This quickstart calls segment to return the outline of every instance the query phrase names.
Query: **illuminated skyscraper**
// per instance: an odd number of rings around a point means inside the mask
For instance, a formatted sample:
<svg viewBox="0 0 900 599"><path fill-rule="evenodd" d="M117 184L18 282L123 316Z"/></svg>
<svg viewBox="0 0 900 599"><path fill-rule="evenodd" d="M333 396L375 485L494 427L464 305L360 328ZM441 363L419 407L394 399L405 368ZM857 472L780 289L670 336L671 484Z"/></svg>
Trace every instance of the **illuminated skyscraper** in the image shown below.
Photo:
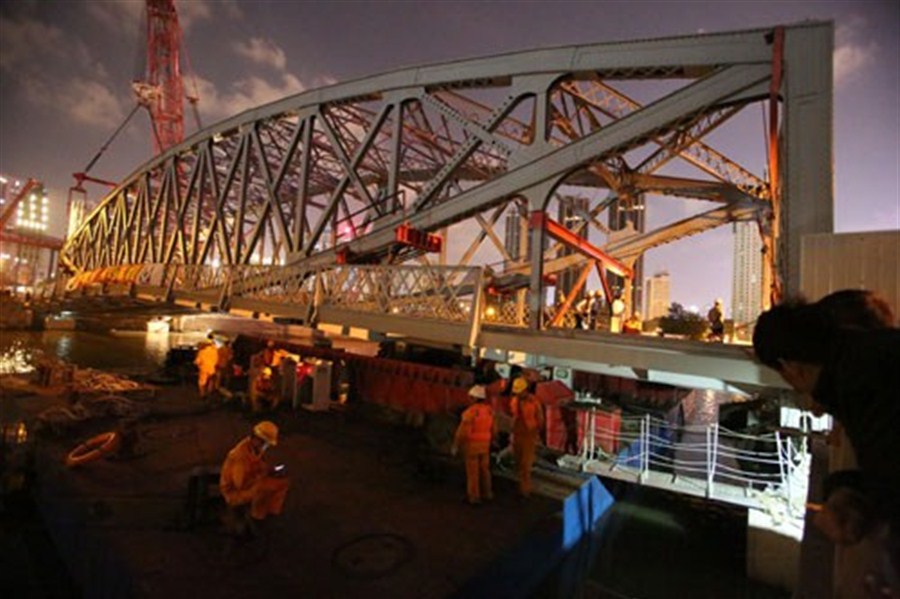
<svg viewBox="0 0 900 599"><path fill-rule="evenodd" d="M645 298L644 319L648 320L661 317L667 315L670 307L670 278L668 272L663 271L656 274L646 280L645 291Z"/></svg>
<svg viewBox="0 0 900 599"><path fill-rule="evenodd" d="M762 242L755 222L736 222L734 227L733 279L732 296L732 316L736 327L754 322L762 309L762 287L763 267Z"/></svg>
<svg viewBox="0 0 900 599"><path fill-rule="evenodd" d="M48 195L46 189L42 184L37 184L20 200L6 225L0 245L0 286L26 290L50 274L55 264L55 250L48 250L47 233L50 222L50 209ZM18 197L26 183L26 179L0 174L0 212L5 212L12 202Z"/></svg>
<svg viewBox="0 0 900 599"><path fill-rule="evenodd" d="M14 227L24 233L45 233L47 229L49 220L49 206L47 193L42 184L29 193L26 197L21 200L16 208L15 221Z"/></svg>
<svg viewBox="0 0 900 599"><path fill-rule="evenodd" d="M568 229L576 232L581 237L587 240L589 228L586 224L585 216L589 211L588 199L583 197L560 197L559 201L558 222ZM556 291L558 297L563 296L568 298L582 267L572 267L558 273ZM564 256L572 254L575 250L566 247L559 255ZM583 298L587 286L583 286L577 295L577 299Z"/></svg>

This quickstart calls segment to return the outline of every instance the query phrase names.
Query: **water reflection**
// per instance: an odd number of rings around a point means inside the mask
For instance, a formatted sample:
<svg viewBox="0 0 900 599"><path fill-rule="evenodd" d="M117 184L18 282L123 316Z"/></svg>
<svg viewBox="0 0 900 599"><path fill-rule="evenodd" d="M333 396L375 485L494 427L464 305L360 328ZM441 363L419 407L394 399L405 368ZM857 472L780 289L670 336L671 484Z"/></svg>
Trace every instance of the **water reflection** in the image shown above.
<svg viewBox="0 0 900 599"><path fill-rule="evenodd" d="M82 331L46 331L40 332L4 331L0 338L0 373L20 373L33 371L36 362L43 356L55 357L80 366L117 371L152 371L162 366L170 348L180 345L193 345L204 337L204 333L171 333L167 334L138 332L97 333Z"/></svg>
<svg viewBox="0 0 900 599"><path fill-rule="evenodd" d="M145 349L148 356L156 362L161 364L165 361L165 357L172 345L169 332L147 332L145 335Z"/></svg>
<svg viewBox="0 0 900 599"><path fill-rule="evenodd" d="M4 374L30 372L34 369L31 347L20 339L11 339L7 345L8 335L5 333L0 339L0 374Z"/></svg>
<svg viewBox="0 0 900 599"><path fill-rule="evenodd" d="M70 335L65 335L60 337L56 346L56 355L61 359L69 361L71 357L72 347L72 339Z"/></svg>

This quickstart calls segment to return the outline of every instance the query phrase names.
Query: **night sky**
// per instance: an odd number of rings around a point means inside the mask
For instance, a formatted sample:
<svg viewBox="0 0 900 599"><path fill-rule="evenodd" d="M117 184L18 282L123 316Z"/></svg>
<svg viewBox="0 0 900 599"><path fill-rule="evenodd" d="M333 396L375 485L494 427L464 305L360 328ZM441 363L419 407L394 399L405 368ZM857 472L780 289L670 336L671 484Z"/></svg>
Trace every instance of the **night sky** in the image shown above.
<svg viewBox="0 0 900 599"><path fill-rule="evenodd" d="M762 27L811 20L835 20L835 224L837 232L900 229L900 70L900 4L895 1L831 2L827 1L611 2L402 2L186 0L177 3L192 73L185 81L189 93L197 86L202 123L208 125L247 108L311 88L409 66L532 48ZM134 105L129 82L144 75L144 33L141 22L143 1L5 0L0 7L0 173L43 179L50 187L52 201L62 213L72 173L83 169ZM707 306L715 296L730 298L731 230L724 227L647 255L647 274L666 268L672 275L672 299L688 305ZM152 154L147 114L140 111L90 173L117 181L139 167ZM186 133L194 131L194 121L186 114ZM54 233L63 233L61 217ZM705 257L699 268L695 257Z"/></svg>

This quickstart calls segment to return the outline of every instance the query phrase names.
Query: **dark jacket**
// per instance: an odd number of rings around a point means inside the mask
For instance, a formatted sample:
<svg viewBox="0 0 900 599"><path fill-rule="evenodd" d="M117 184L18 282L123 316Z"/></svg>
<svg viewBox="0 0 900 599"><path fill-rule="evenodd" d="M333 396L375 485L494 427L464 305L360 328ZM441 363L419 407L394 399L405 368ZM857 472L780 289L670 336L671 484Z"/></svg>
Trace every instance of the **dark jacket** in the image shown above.
<svg viewBox="0 0 900 599"><path fill-rule="evenodd" d="M896 524L900 515L900 328L872 331L840 331L824 364L813 397L843 425L856 453L860 471L860 486L881 514ZM836 473L836 480L826 486L835 487L834 482L854 480L845 473Z"/></svg>

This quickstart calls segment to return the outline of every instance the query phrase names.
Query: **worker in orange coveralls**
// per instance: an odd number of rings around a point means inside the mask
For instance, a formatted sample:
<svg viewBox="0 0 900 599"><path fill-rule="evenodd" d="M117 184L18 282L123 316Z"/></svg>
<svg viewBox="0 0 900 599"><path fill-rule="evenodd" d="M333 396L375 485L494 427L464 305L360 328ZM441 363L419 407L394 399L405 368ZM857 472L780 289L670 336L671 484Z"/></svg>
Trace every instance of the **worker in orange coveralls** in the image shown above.
<svg viewBox="0 0 900 599"><path fill-rule="evenodd" d="M198 387L200 399L204 399L214 390L216 381L216 372L218 361L218 349L210 334L207 340L200 348L195 358L194 363L198 369Z"/></svg>
<svg viewBox="0 0 900 599"><path fill-rule="evenodd" d="M513 418L513 445L514 455L517 467L520 494L524 497L529 497L532 489L531 480L531 470L534 464L537 444L544 426L544 416L541 404L532 394L528 393L529 382L523 377L519 377L513 381L512 388L513 397L510 407Z"/></svg>
<svg viewBox="0 0 900 599"><path fill-rule="evenodd" d="M250 526L252 530L269 515L277 515L282 512L289 483L283 472L283 465L270 467L264 459L264 455L268 448L276 446L278 442L278 427L270 421L262 421L255 425L251 434L244 438L229 452L221 469L220 482L220 490L229 507L239 509L249 505Z"/></svg>
<svg viewBox="0 0 900 599"><path fill-rule="evenodd" d="M490 465L490 446L496 431L493 409L486 403L486 392L483 385L475 385L469 391L469 395L475 402L464 411L451 448L451 454L455 456L461 445L463 449L465 461L467 484L467 499L470 504L477 505L483 500L493 499Z"/></svg>
<svg viewBox="0 0 900 599"><path fill-rule="evenodd" d="M231 342L227 340L217 349L217 360L215 388L220 392L224 389L228 391L233 374L234 362L234 354Z"/></svg>

